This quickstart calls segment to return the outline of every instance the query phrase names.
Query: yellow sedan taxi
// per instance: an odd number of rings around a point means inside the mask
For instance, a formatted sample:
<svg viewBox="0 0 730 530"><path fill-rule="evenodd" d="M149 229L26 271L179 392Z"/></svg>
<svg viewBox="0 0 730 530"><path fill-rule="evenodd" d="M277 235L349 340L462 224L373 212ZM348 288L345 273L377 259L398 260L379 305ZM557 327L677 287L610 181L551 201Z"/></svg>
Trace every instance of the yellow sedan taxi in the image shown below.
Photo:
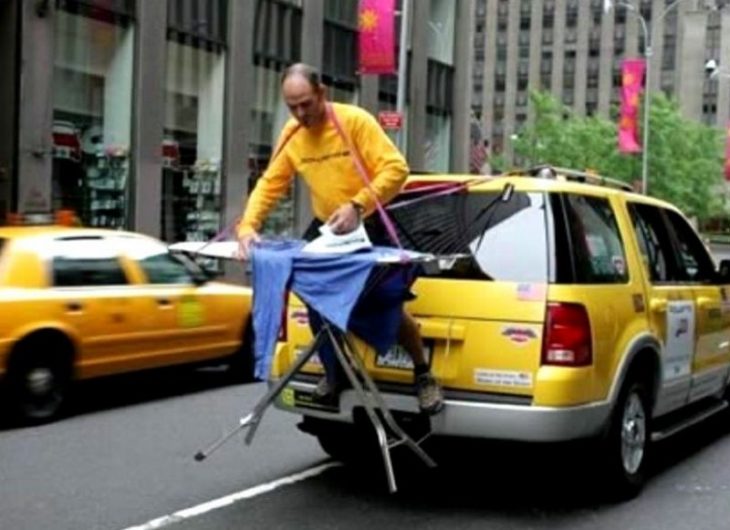
<svg viewBox="0 0 730 530"><path fill-rule="evenodd" d="M251 347L252 331L250 324L251 290L246 287L211 280L206 272L185 256L171 253L165 244L151 237L130 232L58 226L0 226L0 380L5 394L3 407L27 422L41 422L56 418L65 403L70 385L77 380L173 365L222 360L229 361L230 373L240 380L251 379L253 370Z"/></svg>

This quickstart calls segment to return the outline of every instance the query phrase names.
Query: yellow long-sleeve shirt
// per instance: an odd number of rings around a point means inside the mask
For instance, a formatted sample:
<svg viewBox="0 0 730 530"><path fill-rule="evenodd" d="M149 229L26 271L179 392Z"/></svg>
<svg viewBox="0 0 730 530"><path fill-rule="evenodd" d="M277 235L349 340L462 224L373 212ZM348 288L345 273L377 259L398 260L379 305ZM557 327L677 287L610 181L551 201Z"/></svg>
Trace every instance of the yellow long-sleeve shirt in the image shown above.
<svg viewBox="0 0 730 530"><path fill-rule="evenodd" d="M372 213L376 207L372 193L363 181L345 141L340 135L331 120L312 128L297 127L297 121L292 118L286 123L277 143L277 147L289 138L281 152L273 159L250 195L241 221L238 226L238 236L260 229L265 218L276 203L287 191L295 174L302 176L309 187L313 212L316 218L325 222L335 210L350 200L363 206L365 215ZM342 128L358 152L367 172L371 187L381 204L388 203L400 190L409 172L408 166L404 158L370 113L353 105L333 103L332 108Z"/></svg>

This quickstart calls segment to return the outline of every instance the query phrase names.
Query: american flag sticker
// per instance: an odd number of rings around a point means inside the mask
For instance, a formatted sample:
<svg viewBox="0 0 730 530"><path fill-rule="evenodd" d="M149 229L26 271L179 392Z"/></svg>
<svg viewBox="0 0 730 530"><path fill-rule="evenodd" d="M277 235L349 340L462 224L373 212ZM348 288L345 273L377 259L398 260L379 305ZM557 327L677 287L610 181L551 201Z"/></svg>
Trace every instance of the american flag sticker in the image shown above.
<svg viewBox="0 0 730 530"><path fill-rule="evenodd" d="M521 283L517 285L517 299L523 301L538 301L546 299L547 287L545 283Z"/></svg>

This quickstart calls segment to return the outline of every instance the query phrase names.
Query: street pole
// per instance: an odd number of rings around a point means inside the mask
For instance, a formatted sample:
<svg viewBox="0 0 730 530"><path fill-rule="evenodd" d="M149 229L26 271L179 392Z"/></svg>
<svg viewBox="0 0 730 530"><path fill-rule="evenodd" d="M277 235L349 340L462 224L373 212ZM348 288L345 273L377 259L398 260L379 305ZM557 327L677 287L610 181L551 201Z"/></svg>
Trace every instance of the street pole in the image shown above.
<svg viewBox="0 0 730 530"><path fill-rule="evenodd" d="M644 47L643 54L645 61L644 105L642 144L642 193L647 195L648 189L648 166L649 144L649 122L651 95L651 58L653 54L650 29L639 8L628 2L620 2L615 5L624 8L634 13L637 17L640 23L644 37ZM670 10L677 6L682 0L676 0L667 6L661 14L651 23L656 23L664 18Z"/></svg>
<svg viewBox="0 0 730 530"><path fill-rule="evenodd" d="M398 78L396 104L396 110L402 117L401 126L396 135L396 144L400 151L405 155L405 141L404 128L406 123L405 114L405 92L407 84L407 40L409 24L409 0L402 0L401 15L398 66Z"/></svg>

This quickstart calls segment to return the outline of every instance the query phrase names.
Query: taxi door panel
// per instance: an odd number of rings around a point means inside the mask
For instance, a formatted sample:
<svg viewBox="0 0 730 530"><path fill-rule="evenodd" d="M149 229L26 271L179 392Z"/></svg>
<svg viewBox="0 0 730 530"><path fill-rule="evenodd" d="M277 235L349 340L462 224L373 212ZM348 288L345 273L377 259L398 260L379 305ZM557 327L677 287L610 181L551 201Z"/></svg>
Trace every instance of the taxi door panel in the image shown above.
<svg viewBox="0 0 730 530"><path fill-rule="evenodd" d="M718 275L713 261L705 245L686 219L676 212L667 210L667 217L674 233L680 267L686 283L692 286L693 297L696 311L695 353L691 367L692 381L689 400L693 401L719 392L724 386L727 376L728 363L730 362L730 345L728 337L729 328L723 313L723 292L718 282Z"/></svg>
<svg viewBox="0 0 730 530"><path fill-rule="evenodd" d="M654 410L657 416L676 409L686 404L691 382L691 365L694 354L695 318L694 295L691 287L685 285L675 250L672 233L664 209L651 205L631 202L628 206L640 255L644 264L644 270L647 280L646 289L650 329L661 345L660 385Z"/></svg>

